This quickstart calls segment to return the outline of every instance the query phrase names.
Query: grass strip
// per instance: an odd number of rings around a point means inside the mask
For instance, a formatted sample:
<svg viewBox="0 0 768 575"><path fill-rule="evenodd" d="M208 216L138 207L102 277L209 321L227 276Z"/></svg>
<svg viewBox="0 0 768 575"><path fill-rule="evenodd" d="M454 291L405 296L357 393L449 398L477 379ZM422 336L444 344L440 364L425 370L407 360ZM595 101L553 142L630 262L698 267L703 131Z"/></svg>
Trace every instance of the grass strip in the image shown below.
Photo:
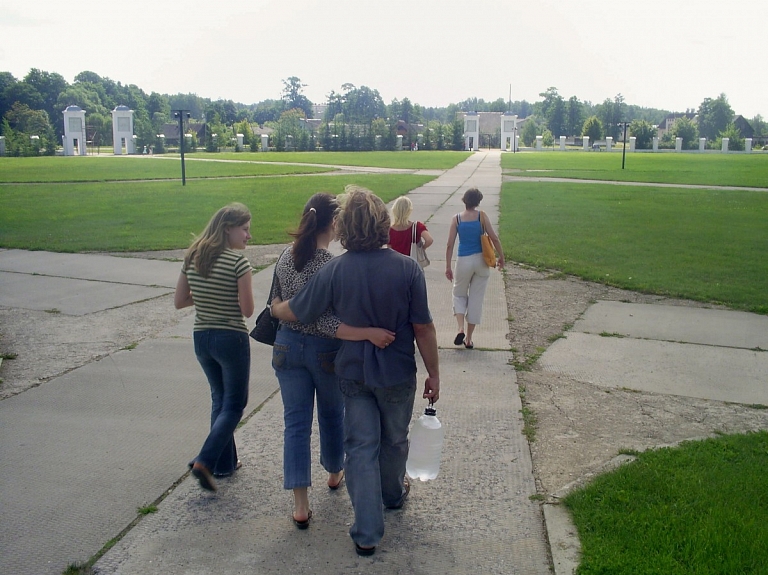
<svg viewBox="0 0 768 575"><path fill-rule="evenodd" d="M116 157L94 156L24 158L0 158L0 183L27 183L108 181L181 179L181 169L180 158L167 156L146 156ZM330 171L334 168L278 164L260 164L243 162L219 161L193 161L185 161L186 179L226 177L261 176L319 173ZM210 154L206 159L220 159Z"/></svg>
<svg viewBox="0 0 768 575"><path fill-rule="evenodd" d="M605 574L620 575L662 574L667 575L714 575L744 573L757 574L768 573L768 473L768 431L685 443L678 447L653 450L639 454L637 460L598 478L588 485L568 495L563 501L571 511L581 539L582 561L577 571L579 575Z"/></svg>
<svg viewBox="0 0 768 575"><path fill-rule="evenodd" d="M471 155L471 152L443 151L396 152L386 151L373 151L371 152L263 152L254 153L250 152L209 154L197 153L190 156L194 158L205 157L245 161L276 162L293 162L341 166L374 167L404 169L451 169Z"/></svg>
<svg viewBox="0 0 768 575"><path fill-rule="evenodd" d="M735 186L768 188L768 153L742 154L688 153L684 154L666 153L627 153L624 170L622 170L622 153L549 152L502 154L501 165L507 175L585 179L720 186Z"/></svg>

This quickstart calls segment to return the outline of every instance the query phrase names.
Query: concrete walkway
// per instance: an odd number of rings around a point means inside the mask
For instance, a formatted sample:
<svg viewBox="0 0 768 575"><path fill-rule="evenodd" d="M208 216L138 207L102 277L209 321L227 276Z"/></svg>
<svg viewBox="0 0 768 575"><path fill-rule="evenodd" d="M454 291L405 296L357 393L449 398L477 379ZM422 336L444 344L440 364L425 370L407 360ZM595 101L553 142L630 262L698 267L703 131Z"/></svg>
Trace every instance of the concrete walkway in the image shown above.
<svg viewBox="0 0 768 575"><path fill-rule="evenodd" d="M530 500L535 491L529 447L522 433L521 403L512 366L502 274L493 272L486 297L483 323L475 333L475 351L455 347L450 284L444 277L444 249L451 217L463 207L459 199L468 187L478 187L486 197L481 206L496 223L501 182L500 151L480 152L412 193L416 219L426 221L436 243L429 253L432 263L425 271L439 341L442 388L437 413L447 430L440 477L429 483L415 483L404 511L387 513L385 537L372 559L357 558L347 533L353 514L344 488L334 493L325 488L325 475L315 460L311 501L315 516L308 531L297 531L290 520L291 495L282 489L282 404L270 362L271 348L253 342L249 417L237 433L243 468L214 494L205 493L185 472L208 430L209 388L191 350L192 315L133 349L120 351L0 402L0 446L2 510L0 517L0 572L21 575L57 575L72 562L85 561L125 529L127 533L95 564L98 574L151 575L265 573L452 573L546 574L553 564L563 574L574 566L557 554L573 535L564 516L550 513L546 527L539 504ZM653 384L649 373L664 373L662 392L707 397L724 388L715 369L696 371L698 358L684 359L692 350L717 351L719 361L731 361L731 378L725 394L740 401L764 403L766 360L768 317L732 312L646 306L599 302L540 358L544 368L598 383L604 370L611 370L610 381L627 381L627 387ZM173 292L179 263L81 255L0 250L0 306L39 309L57 308L64 314L88 313ZM271 278L271 267L254 276L256 302L264 302ZM126 529L137 518L137 509L161 499L157 510ZM757 379L735 372L737 366L750 366ZM414 416L419 416L426 403L417 398ZM599 337L606 332L624 337Z"/></svg>

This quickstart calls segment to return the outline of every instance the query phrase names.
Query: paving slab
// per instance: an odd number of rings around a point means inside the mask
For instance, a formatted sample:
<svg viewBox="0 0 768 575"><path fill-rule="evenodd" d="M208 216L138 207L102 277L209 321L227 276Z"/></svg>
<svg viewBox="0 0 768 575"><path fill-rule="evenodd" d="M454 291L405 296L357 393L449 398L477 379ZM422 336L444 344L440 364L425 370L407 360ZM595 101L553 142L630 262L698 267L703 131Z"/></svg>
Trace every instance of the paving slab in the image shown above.
<svg viewBox="0 0 768 575"><path fill-rule="evenodd" d="M681 343L600 336L573 332L555 342L540 358L540 365L544 370L561 374L573 379L607 387L625 388L667 394L749 404L768 405L768 353L749 350Z"/></svg>
<svg viewBox="0 0 768 575"><path fill-rule="evenodd" d="M570 378L603 386L627 388L657 393L750 404L768 405L768 352L762 351L768 349L768 317L744 312L675 306L606 302L595 303L563 338L555 342L541 357L540 364L545 370L562 374Z"/></svg>
<svg viewBox="0 0 768 575"><path fill-rule="evenodd" d="M67 254L38 251L14 250L0 250L0 271L75 279L80 279L147 286L155 286L175 289L181 265L177 262L120 257L97 254Z"/></svg>
<svg viewBox="0 0 768 575"><path fill-rule="evenodd" d="M210 398L209 386L194 356L189 330L186 338L150 339L132 350L122 351L86 365L52 381L0 402L0 460L11 472L0 475L4 519L0 521L0 572L18 575L59 575L70 562L85 561L136 518L137 509L159 499L186 471L185 463L195 455L206 436L209 424ZM276 392L276 381L262 367L271 354L254 343L249 410Z"/></svg>
<svg viewBox="0 0 768 575"><path fill-rule="evenodd" d="M122 306L162 296L172 292L170 288L149 287L135 284L111 283L102 280L96 281L37 275L15 272L0 272L0 306L22 309L54 312L77 316Z"/></svg>
<svg viewBox="0 0 768 575"><path fill-rule="evenodd" d="M476 348L509 351L511 347L508 337L508 317L504 292L503 275L498 271L492 271L486 291L486 296L483 307L482 322L477 326L473 338ZM457 325L452 308L452 283L445 278L444 258L441 260L434 260L425 270L428 286L430 308L437 331L439 347L463 350L471 353L472 350L464 350L463 346L454 346L453 341L457 332Z"/></svg>
<svg viewBox="0 0 768 575"><path fill-rule="evenodd" d="M640 339L651 339L665 341L693 343L715 346L768 350L768 316L736 311L663 305L634 304L611 301L603 301L592 305L574 325L572 331L597 334L602 332Z"/></svg>

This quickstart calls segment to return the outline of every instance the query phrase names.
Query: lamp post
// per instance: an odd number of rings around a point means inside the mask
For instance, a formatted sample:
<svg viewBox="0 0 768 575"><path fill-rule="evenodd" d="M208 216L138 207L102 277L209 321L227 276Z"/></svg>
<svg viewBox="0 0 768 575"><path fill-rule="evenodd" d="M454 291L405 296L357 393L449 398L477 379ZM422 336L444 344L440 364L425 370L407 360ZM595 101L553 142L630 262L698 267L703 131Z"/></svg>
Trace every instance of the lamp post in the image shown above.
<svg viewBox="0 0 768 575"><path fill-rule="evenodd" d="M517 149L517 131L518 129L517 124L517 120L515 117L513 128L513 137L512 141L513 153L516 153Z"/></svg>
<svg viewBox="0 0 768 575"><path fill-rule="evenodd" d="M184 156L185 136L183 126L185 114L187 119L190 118L190 114L188 110L179 109L174 111L174 117L178 119L179 125L180 156L181 156L182 185L185 186L186 181L185 174L185 160Z"/></svg>
<svg viewBox="0 0 768 575"><path fill-rule="evenodd" d="M623 128L623 142L622 165L622 171L625 167L626 145L626 135L628 122L619 122L619 123Z"/></svg>

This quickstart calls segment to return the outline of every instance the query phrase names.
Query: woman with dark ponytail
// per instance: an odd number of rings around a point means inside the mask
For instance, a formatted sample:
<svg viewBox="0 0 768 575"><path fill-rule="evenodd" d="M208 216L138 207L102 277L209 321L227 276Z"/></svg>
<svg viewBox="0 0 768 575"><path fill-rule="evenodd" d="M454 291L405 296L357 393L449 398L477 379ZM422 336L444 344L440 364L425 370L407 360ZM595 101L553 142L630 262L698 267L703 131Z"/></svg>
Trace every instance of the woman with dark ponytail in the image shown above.
<svg viewBox="0 0 768 575"><path fill-rule="evenodd" d="M320 440L320 463L329 474L327 484L330 489L336 490L343 480L344 454L343 439L344 403L334 370L334 361L342 339L359 341L368 340L382 348L394 339L394 332L377 328L354 328L343 324L329 308L312 324L281 321L274 346L272 364L279 382L284 406L284 488L293 490L294 504L292 519L298 528L306 530L313 515L309 507L308 488L311 484L311 463L310 438L316 397ZM276 285L269 301L276 297L286 300L296 295L315 273L333 258L327 247L334 238L334 220L339 207L335 197L326 193L319 193L312 196L306 204L292 244L280 257L276 265Z"/></svg>

